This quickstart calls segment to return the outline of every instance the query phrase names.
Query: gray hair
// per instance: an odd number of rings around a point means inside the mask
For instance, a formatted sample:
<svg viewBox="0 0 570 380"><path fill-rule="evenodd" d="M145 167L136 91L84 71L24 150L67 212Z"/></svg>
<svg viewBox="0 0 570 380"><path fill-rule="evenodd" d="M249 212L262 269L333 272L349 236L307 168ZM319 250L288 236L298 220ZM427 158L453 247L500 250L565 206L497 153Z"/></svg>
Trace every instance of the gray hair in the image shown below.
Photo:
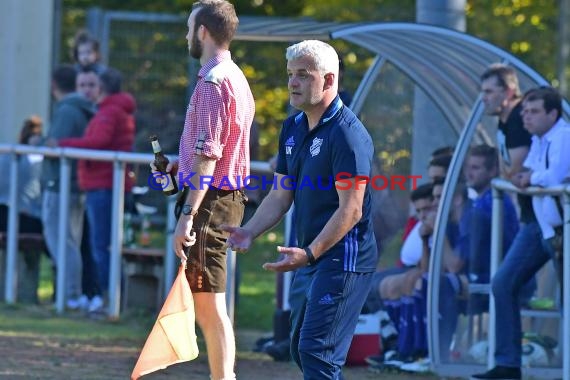
<svg viewBox="0 0 570 380"><path fill-rule="evenodd" d="M334 73L336 78L338 77L339 65L339 59L338 55L333 47L326 43L318 40L306 40L288 47L286 51L286 57L287 61L298 59L305 56L312 58L318 71L322 74L330 73Z"/></svg>

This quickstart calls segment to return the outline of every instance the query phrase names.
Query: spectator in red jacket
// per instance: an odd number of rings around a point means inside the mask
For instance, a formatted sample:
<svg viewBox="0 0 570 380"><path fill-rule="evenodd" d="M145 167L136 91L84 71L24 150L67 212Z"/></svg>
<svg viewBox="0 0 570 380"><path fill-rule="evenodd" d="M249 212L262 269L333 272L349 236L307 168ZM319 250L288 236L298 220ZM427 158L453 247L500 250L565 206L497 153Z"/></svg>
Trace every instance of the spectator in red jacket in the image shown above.
<svg viewBox="0 0 570 380"><path fill-rule="evenodd" d="M135 123L133 114L135 110L135 101L132 95L121 91L122 78L120 72L112 68L108 68L100 75L100 96L98 100L98 111L89 123L83 137L62 139L51 145L102 150L121 151L132 151L135 134ZM80 189L86 192L86 205L88 221L91 229L90 244L99 284L98 288L104 293L108 289L109 279L109 266L111 231L110 232L111 218L113 175L113 164L109 162L86 160L80 160L78 166L78 177ZM98 302L91 301L89 312L103 312L103 295L101 294ZM129 178L125 177L125 190L129 192L134 184Z"/></svg>

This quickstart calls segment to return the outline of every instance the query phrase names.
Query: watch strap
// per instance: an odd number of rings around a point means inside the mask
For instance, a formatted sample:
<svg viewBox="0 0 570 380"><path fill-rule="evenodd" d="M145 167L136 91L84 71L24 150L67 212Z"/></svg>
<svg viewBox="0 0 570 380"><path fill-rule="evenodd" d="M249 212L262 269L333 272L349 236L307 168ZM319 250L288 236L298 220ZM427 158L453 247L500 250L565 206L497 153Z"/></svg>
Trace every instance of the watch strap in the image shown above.
<svg viewBox="0 0 570 380"><path fill-rule="evenodd" d="M316 260L313 254L311 249L307 246L308 247L303 248L308 258L308 265L314 265L316 262Z"/></svg>

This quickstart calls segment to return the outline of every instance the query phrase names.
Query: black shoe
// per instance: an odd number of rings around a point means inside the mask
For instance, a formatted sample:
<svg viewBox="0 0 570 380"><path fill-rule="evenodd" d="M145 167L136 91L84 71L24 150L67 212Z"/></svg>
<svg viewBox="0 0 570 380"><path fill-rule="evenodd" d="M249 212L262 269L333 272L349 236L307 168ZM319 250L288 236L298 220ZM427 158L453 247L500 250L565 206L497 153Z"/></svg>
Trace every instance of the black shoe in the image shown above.
<svg viewBox="0 0 570 380"><path fill-rule="evenodd" d="M499 380L522 380L521 371L519 367L513 367L497 366L492 369L484 373L473 375L471 377L472 380L488 379Z"/></svg>
<svg viewBox="0 0 570 380"><path fill-rule="evenodd" d="M253 352L264 352L265 348L270 345L275 343L274 342L274 338L275 337L272 336L268 337L264 337L260 338L256 341L255 346L253 349Z"/></svg>
<svg viewBox="0 0 570 380"><path fill-rule="evenodd" d="M265 347L264 351L276 361L282 362L286 362L291 360L290 349L290 343L289 338L285 340L281 341Z"/></svg>

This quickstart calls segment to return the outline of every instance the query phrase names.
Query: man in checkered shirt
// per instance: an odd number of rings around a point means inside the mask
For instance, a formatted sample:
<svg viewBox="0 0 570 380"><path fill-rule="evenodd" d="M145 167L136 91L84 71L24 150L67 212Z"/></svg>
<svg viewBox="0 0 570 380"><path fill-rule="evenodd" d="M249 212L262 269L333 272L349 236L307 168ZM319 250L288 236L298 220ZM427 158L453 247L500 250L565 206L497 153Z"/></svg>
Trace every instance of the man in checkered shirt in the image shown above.
<svg viewBox="0 0 570 380"><path fill-rule="evenodd" d="M197 322L205 338L211 375L211 379L235 379L235 340L232 325L226 311L225 293L226 283L226 239L228 234L217 227L223 223L239 225L242 220L246 198L241 188L245 185L244 180L249 174L249 138L255 110L254 99L244 74L232 60L229 48L239 22L232 4L224 0L202 0L194 3L188 22L188 45L191 56L200 60L201 68L198 74L198 80L187 110L184 130L180 140L178 170L179 186L185 188L178 196L176 211L178 220L174 235L174 247L176 255L187 262L186 274L193 293Z"/></svg>

